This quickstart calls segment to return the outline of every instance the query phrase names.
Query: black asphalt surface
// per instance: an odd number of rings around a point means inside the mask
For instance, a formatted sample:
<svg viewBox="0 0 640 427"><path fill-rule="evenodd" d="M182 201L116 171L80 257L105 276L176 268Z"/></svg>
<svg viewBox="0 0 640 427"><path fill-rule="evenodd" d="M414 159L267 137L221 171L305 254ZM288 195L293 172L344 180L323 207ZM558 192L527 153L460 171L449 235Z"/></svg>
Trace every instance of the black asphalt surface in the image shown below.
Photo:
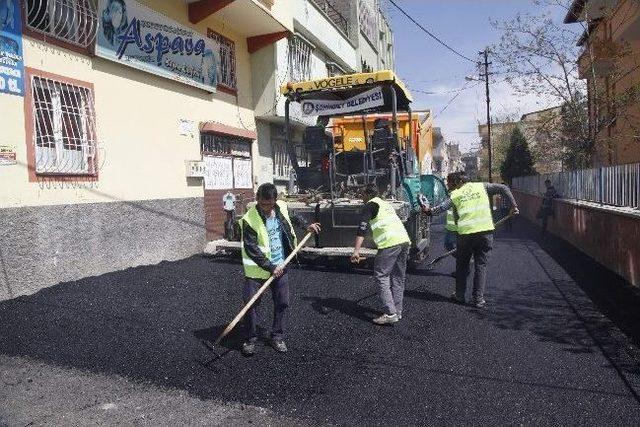
<svg viewBox="0 0 640 427"><path fill-rule="evenodd" d="M292 300L287 341L290 351L281 355L265 345L252 359L240 356L241 330L232 333L217 356L199 343L202 338L214 339L239 310L243 278L240 263L197 256L185 260L134 268L56 286L32 295L0 303L0 354L23 357L47 364L103 374L187 392L196 397L264 407L281 416L310 424L389 425L428 424L549 424L634 425L640 420L640 356L633 342L639 326L628 323L635 311L617 307L625 302L632 305L633 290L619 291L620 297L592 303L587 294L597 296L600 288L619 285L615 276L590 263L589 259L553 238L539 236L536 228L519 218L512 233L498 232L491 262L486 309L480 310L451 303L453 260L442 261L434 271L418 270L408 275L403 321L392 327L377 327L370 322L379 309L374 282L367 271L343 271L330 267L300 268L291 271ZM434 228L433 254L441 252L441 225ZM264 318L270 319L270 293L263 298ZM327 315L320 314L321 305L331 309Z"/></svg>

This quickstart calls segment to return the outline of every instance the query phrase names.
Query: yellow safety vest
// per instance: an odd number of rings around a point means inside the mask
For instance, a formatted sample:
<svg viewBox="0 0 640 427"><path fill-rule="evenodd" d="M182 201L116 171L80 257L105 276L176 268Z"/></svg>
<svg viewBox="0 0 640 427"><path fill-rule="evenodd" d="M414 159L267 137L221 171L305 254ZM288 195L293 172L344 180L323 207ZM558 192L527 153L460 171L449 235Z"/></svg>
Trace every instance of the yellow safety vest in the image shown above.
<svg viewBox="0 0 640 427"><path fill-rule="evenodd" d="M451 192L451 199L456 209L458 215L457 230L458 234L464 235L494 230L494 226L490 207L489 198L483 183L466 183L461 187Z"/></svg>
<svg viewBox="0 0 640 427"><path fill-rule="evenodd" d="M449 209L446 213L446 224L445 226L446 230L453 232L457 232L457 225L454 218L453 209Z"/></svg>
<svg viewBox="0 0 640 427"><path fill-rule="evenodd" d="M260 215L256 205L248 210L242 218L241 225L241 229L243 233L246 224L256 232L258 245L262 253L269 259L271 254L270 242L266 226ZM271 276L271 272L263 269L254 262L248 255L245 249L244 239L242 236L242 259L245 275L247 277L257 279L267 279ZM297 245L296 235L288 213L287 204L279 199L276 203L291 230L291 232L294 237L294 245Z"/></svg>
<svg viewBox="0 0 640 427"><path fill-rule="evenodd" d="M404 225L396 213L392 205L377 196L369 201L377 204L379 208L377 216L369 221L372 231L374 241L378 249L382 249L406 243L410 243L410 239Z"/></svg>

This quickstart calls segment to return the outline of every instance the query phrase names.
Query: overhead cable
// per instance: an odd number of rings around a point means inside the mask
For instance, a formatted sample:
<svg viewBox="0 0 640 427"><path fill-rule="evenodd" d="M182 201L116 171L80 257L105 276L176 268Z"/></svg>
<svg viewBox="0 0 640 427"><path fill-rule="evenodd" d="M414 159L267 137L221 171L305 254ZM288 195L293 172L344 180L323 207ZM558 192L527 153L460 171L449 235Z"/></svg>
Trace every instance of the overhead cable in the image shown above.
<svg viewBox="0 0 640 427"><path fill-rule="evenodd" d="M458 56L462 58L475 64L479 61L474 60L464 55L453 48L439 38L419 23L399 6L394 0L387 0L403 14L423 31L428 35L439 43L446 48Z"/></svg>

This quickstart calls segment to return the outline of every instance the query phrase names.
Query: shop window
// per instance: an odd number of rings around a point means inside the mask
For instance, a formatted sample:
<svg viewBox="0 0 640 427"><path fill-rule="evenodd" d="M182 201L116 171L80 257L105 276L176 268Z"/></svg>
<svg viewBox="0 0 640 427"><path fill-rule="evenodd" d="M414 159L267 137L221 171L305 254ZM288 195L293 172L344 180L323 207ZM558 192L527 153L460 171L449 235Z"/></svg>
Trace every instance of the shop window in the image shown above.
<svg viewBox="0 0 640 427"><path fill-rule="evenodd" d="M236 66L235 43L231 40L208 28L207 35L208 37L216 41L220 46L219 57L219 80L218 85L223 88L229 89L233 91L237 90L236 73Z"/></svg>
<svg viewBox="0 0 640 427"><path fill-rule="evenodd" d="M313 50L313 46L302 38L301 36L295 35L289 38L289 45L288 60L290 80L293 81L303 81L310 80L311 76L311 54Z"/></svg>
<svg viewBox="0 0 640 427"><path fill-rule="evenodd" d="M23 0L25 21L27 29L34 33L67 43L80 48L87 49L91 46L95 38L97 26L97 18L95 0ZM126 8L120 0L113 0L114 8L121 7L121 13L126 14Z"/></svg>
<svg viewBox="0 0 640 427"><path fill-rule="evenodd" d="M289 180L292 167L285 140L275 140L272 142L273 164L273 172L275 180ZM307 156L302 146L296 146L296 153L299 165L300 166L308 166Z"/></svg>
<svg viewBox="0 0 640 427"><path fill-rule="evenodd" d="M31 130L35 152L35 163L34 167L36 174L91 175L96 173L95 151L96 141L94 104L93 90L89 87L85 87L35 75L29 75L31 81L29 94L32 114Z"/></svg>

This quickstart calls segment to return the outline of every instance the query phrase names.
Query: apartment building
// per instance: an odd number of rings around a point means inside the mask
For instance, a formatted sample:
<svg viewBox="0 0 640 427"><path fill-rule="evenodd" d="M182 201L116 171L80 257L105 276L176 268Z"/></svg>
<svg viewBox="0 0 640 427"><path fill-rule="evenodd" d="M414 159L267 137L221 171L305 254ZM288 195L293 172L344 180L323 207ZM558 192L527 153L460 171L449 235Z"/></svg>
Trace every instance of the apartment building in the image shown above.
<svg viewBox="0 0 640 427"><path fill-rule="evenodd" d="M43 286L138 265L186 257L201 252L206 237L220 234L224 216L221 195L232 192L239 196L252 197L259 154L252 93L260 88L252 81L252 56L279 37L293 32L293 18L288 2L273 0L200 1L102 0L10 0L2 2L0 60L0 113L3 137L0 146L0 237L0 299L36 291Z"/></svg>
<svg viewBox="0 0 640 427"><path fill-rule="evenodd" d="M279 188L284 189L290 179L292 170L286 149L284 124L285 98L280 94L279 87L290 81L330 78L344 74L366 71L393 68L393 52L391 31L376 0L294 0L289 3L293 18L293 32L255 54L251 57L252 71L255 83L253 90L260 162L256 175L258 182L275 182ZM293 142L300 142L305 127L316 124L317 117L304 117L298 104L292 103L290 111ZM304 153L299 153L299 159L304 163ZM386 22L384 28L378 25L380 21Z"/></svg>
<svg viewBox="0 0 640 427"><path fill-rule="evenodd" d="M595 145L594 166L604 166L640 162L640 3L635 0L573 0L564 22L568 24L580 23L586 28L578 43L583 49L578 61L580 79L585 79L587 83L590 133Z"/></svg>

